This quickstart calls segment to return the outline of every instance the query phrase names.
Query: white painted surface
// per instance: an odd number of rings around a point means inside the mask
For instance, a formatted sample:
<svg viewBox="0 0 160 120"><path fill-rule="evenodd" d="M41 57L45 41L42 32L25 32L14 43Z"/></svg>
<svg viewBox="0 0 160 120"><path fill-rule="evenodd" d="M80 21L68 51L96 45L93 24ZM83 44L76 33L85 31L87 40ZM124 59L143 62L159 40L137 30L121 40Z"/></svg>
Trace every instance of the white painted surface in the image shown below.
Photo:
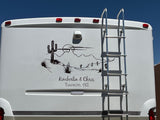
<svg viewBox="0 0 160 120"><path fill-rule="evenodd" d="M43 18L39 19L35 19L13 20L11 26L12 27L5 27L2 23L1 52L1 56L0 89L0 96L10 102L13 111L101 111L101 103L102 99L100 95L85 93L82 95L75 95L63 93L46 93L42 92L34 93L36 92L30 94L25 91L30 90L40 90L75 89L101 89L101 75L98 71L101 67L100 61L94 58L101 59L101 41L99 24L93 24L91 18L82 18L82 23L78 24L73 23L74 18L64 18L64 23L55 23L55 18ZM154 78L153 67L152 29L150 25L148 29L141 28L143 23L130 21L126 21L126 40L127 62L128 83L129 99L129 111L140 111L146 101L155 98ZM50 45L52 40L58 44L58 48L67 48L86 47L82 50L66 51L59 50L55 52L58 56L55 55L55 59L59 60L62 64L73 66L70 74L64 72L64 65L59 65L51 64L49 60L51 55L47 53L47 45ZM82 39L79 44L73 44L73 36L76 30L82 34ZM112 40L109 49L112 50L116 50L115 45L117 44L116 40ZM112 102L112 108L116 110L119 104L115 98ZM109 20L109 24L110 28L115 28L116 24L116 20ZM117 78L113 78L113 81L110 86L114 89L117 85ZM109 29L109 35L116 35L116 29ZM116 58L115 61L110 63L113 69L117 69ZM45 62L48 68L47 69L41 66L41 62ZM79 69L81 65L86 67L88 69L86 70ZM28 27L24 27L24 25L29 25ZM147 113L142 114L147 116ZM90 57L84 57L83 55ZM63 57L57 57L61 55ZM76 57L81 55L81 57Z"/></svg>

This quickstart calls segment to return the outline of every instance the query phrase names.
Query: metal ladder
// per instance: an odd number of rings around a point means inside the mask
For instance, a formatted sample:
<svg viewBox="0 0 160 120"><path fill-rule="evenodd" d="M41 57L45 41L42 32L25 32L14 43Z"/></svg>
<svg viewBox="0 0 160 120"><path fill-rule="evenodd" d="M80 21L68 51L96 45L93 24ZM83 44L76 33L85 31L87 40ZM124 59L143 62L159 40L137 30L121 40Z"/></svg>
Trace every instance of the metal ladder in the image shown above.
<svg viewBox="0 0 160 120"><path fill-rule="evenodd" d="M105 8L101 16L102 20L101 35L101 47L102 67L102 111L102 119L104 120L106 117L110 120L111 117L118 117L121 119L119 120L123 120L124 116L126 119L124 120L128 120L128 100L127 81L126 61L125 36L125 32L124 17L124 9L121 9L118 14L117 17L117 22L118 20L117 27L117 31L116 36L109 36L108 29L107 13L107 9ZM120 105L118 109L114 110L111 109L111 102L110 98L112 98L113 97L118 97L119 102L119 106ZM110 89L110 85L111 77L117 77L117 78L119 82L119 88ZM109 48L109 40L117 40L118 43L117 49L116 51L111 51ZM117 59L117 64L118 66L116 70L111 70L110 61L111 57L112 58L114 62L114 59ZM105 103L107 103L107 108L105 111ZM121 20L120 18L120 14L122 18ZM124 100L123 96L125 96L125 100ZM125 103L123 104L123 101L125 101ZM125 106L123 108L122 104L123 105ZM104 24L105 21L105 26ZM123 80L123 85L122 83ZM122 60L123 58L123 62Z"/></svg>

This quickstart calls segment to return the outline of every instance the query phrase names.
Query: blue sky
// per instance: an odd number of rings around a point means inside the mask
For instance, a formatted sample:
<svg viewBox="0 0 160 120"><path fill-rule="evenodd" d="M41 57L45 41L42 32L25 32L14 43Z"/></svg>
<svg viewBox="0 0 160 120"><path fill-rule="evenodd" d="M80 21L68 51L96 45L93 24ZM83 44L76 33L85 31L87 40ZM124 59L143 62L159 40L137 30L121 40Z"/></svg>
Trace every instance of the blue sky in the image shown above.
<svg viewBox="0 0 160 120"><path fill-rule="evenodd" d="M116 18L117 12L122 8L126 9L125 10L125 19L146 22L151 24L153 28L153 35L154 39L153 43L154 51L154 64L156 64L160 63L160 1L158 0L0 0L0 21L1 23L6 20L11 19L25 18L42 17L54 17L58 16L65 17L70 17L74 16L79 17L100 17L101 13L105 7L106 8L107 8L109 13L108 14L110 18Z"/></svg>

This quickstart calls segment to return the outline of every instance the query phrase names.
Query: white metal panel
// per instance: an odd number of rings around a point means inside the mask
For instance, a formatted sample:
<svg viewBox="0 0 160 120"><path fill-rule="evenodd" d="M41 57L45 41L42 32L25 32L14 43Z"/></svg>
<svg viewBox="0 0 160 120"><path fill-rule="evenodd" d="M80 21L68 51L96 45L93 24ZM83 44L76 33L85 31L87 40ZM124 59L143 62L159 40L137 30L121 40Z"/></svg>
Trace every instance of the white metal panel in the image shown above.
<svg viewBox="0 0 160 120"><path fill-rule="evenodd" d="M91 94L85 93L82 95L78 95L59 93L59 94L39 92L28 93L27 90L44 90L67 89L101 89L101 74L99 71L101 67L101 50L100 45L101 41L100 36L100 28L93 29L85 28L24 28L26 27L18 28L3 28L2 31L1 56L0 95L9 101L13 110L18 111L42 111L40 110L47 111L101 111L101 96L98 94ZM140 111L144 103L151 98L155 98L154 91L153 57L152 40L152 31L148 30L133 30L127 29L126 32L127 69L128 75L129 103L129 111ZM55 59L61 62L59 64L51 64L49 60L51 55L47 53L47 45L50 45L52 40L58 45L58 49L62 49L55 52ZM76 31L80 31L82 35L82 39L79 44L73 44L73 35ZM113 40L109 49L112 50L116 50L116 40ZM67 65L70 65L71 73L65 73L65 69ZM110 35L115 35L116 31L115 29L109 29ZM114 88L117 82L113 77L112 87ZM42 61L46 63L47 69L41 66ZM114 104L118 101L113 100L113 108L119 106ZM118 66L112 62L110 66L115 68ZM61 50L65 48L70 50Z"/></svg>

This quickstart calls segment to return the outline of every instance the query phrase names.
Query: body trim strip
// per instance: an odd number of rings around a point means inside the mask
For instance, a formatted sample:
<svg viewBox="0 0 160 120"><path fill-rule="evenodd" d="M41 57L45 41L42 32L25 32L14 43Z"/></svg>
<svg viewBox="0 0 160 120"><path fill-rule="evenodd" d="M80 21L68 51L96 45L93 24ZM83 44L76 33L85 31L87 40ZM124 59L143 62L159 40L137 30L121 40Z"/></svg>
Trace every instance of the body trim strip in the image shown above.
<svg viewBox="0 0 160 120"><path fill-rule="evenodd" d="M13 111L13 114L16 115L102 115L102 111ZM130 111L129 110L128 115L140 115L140 111ZM122 113L127 114L125 111Z"/></svg>

